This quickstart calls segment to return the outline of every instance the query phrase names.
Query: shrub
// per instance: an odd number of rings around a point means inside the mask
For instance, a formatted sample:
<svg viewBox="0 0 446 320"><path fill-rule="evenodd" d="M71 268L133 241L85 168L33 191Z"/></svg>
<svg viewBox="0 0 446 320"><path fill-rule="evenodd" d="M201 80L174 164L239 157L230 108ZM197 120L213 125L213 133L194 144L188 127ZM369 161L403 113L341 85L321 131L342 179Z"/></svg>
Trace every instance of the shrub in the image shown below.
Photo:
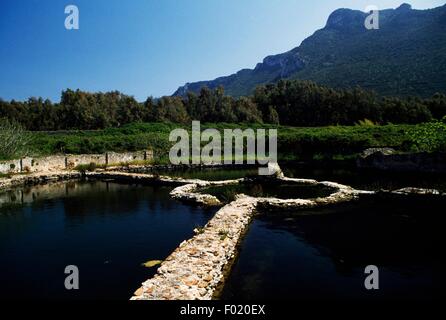
<svg viewBox="0 0 446 320"><path fill-rule="evenodd" d="M98 167L98 165L96 163L92 162L89 164L80 164L75 167L75 171L76 170L84 173L88 171L91 172L95 171Z"/></svg>
<svg viewBox="0 0 446 320"><path fill-rule="evenodd" d="M362 126L374 126L376 125L373 121L368 119L363 119L365 120L359 120L357 124L357 125Z"/></svg>
<svg viewBox="0 0 446 320"><path fill-rule="evenodd" d="M4 119L0 119L0 159L6 159L19 158L25 156L28 152L28 147L31 141L31 135L23 129L23 128L19 123L11 121Z"/></svg>
<svg viewBox="0 0 446 320"><path fill-rule="evenodd" d="M439 121L436 121L417 126L413 129L408 132L409 139L412 143L412 151L425 152L446 151L446 123Z"/></svg>

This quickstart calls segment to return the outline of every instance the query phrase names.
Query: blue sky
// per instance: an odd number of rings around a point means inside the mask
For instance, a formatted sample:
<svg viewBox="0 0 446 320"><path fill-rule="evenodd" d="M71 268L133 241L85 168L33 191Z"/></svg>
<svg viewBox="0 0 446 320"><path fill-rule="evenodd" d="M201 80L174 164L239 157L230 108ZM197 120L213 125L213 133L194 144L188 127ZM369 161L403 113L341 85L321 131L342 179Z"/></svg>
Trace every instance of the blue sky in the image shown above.
<svg viewBox="0 0 446 320"><path fill-rule="evenodd" d="M205 0L0 0L0 98L22 100L32 96L41 96L59 102L61 90L68 88L90 91L103 91L118 90L133 95L141 102L148 96L170 95L181 85L187 82L212 79L218 76L227 75L243 68L252 68L267 55L285 52L299 45L301 41L318 29L323 27L329 14L336 9L342 7L364 10L367 5L374 4L381 9L398 7L402 1L383 0ZM68 31L64 26L65 17L64 8L70 4L78 5L80 13L80 29ZM444 4L445 0L413 0L408 2L418 9L436 7Z"/></svg>

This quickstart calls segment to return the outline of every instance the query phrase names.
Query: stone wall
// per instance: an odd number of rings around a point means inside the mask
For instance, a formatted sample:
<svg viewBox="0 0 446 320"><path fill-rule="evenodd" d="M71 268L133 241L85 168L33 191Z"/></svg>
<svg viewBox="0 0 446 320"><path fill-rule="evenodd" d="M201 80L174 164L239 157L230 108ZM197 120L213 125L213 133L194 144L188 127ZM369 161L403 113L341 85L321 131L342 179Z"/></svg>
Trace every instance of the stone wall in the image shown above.
<svg viewBox="0 0 446 320"><path fill-rule="evenodd" d="M149 150L147 151L143 151L120 153L111 152L103 154L64 155L59 155L36 158L27 157L22 159L0 162L0 173L5 174L12 174L24 172L30 173L35 172L39 172L56 171L68 169L73 169L79 165L86 165L92 163L100 165L110 165L126 163L134 161L153 160L153 152Z"/></svg>
<svg viewBox="0 0 446 320"><path fill-rule="evenodd" d="M104 154L88 154L84 155L70 155L66 157L66 168L68 169L72 169L79 165L83 165L87 164L94 163L98 165L106 165L106 155Z"/></svg>
<svg viewBox="0 0 446 320"><path fill-rule="evenodd" d="M140 152L126 153L116 153L112 152L105 154L107 155L107 159L106 160L108 165L124 163L134 161L152 159L154 154L150 151L138 151Z"/></svg>
<svg viewBox="0 0 446 320"><path fill-rule="evenodd" d="M62 170L66 169L66 156L47 156L49 157L35 158L31 158L29 157L21 159L21 172L40 172L47 171Z"/></svg>
<svg viewBox="0 0 446 320"><path fill-rule="evenodd" d="M1 162L0 165L0 173L5 173L3 174L12 173L17 173L21 172L20 164L20 160L11 160L9 161Z"/></svg>

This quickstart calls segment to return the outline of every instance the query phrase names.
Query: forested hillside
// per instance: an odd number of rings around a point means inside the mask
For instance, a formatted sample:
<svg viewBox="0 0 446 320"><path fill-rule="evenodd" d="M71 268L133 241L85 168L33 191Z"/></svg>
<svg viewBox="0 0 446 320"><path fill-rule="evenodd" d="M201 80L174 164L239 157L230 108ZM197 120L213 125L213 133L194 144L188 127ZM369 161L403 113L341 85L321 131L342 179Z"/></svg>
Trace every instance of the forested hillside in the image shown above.
<svg viewBox="0 0 446 320"><path fill-rule="evenodd" d="M233 75L212 80L189 83L177 90L174 95L185 96L189 90L198 93L204 85L212 89L223 86L227 94L234 96L251 95L256 86L269 83L274 83L281 79L293 79L310 80L320 84L335 88L346 88L359 86L365 89L372 90L381 95L398 96L410 95L424 97L428 97L438 92L446 93L446 19L446 5L430 10L413 10L408 4L403 4L399 8L380 11L378 30L368 30L363 26L367 13L348 9L339 9L331 14L325 27L303 41L301 45L285 53L267 57L253 69L244 69Z"/></svg>

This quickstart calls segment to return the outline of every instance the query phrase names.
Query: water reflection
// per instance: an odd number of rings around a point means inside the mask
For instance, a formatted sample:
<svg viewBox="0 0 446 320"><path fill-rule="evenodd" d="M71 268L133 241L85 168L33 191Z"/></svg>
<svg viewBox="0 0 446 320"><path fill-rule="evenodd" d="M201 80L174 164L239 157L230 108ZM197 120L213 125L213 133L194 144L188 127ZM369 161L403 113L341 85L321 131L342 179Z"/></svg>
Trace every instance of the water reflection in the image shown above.
<svg viewBox="0 0 446 320"><path fill-rule="evenodd" d="M435 214L442 204L438 203L438 208L429 202L417 199L412 201L394 201L389 203L365 202L357 204L337 207L331 214L323 215L280 215L259 216L252 224L242 246L241 252L223 292L224 299L326 299L427 299L433 296L433 267L439 262L432 248L433 242L432 231L437 219ZM376 265L380 268L381 290L371 292L364 289L364 268L368 265ZM433 210L426 216L426 206Z"/></svg>
<svg viewBox="0 0 446 320"><path fill-rule="evenodd" d="M197 169L169 170L157 170L156 173L163 175L175 177L179 177L187 179L196 179L212 181L227 180L237 179L252 176L258 175L258 168L254 166L246 168L245 166L241 166L241 168L218 168L220 167L212 168Z"/></svg>
<svg viewBox="0 0 446 320"><path fill-rule="evenodd" d="M0 277L0 298L65 299L116 299L127 300L140 283L150 277L156 272L156 268L148 269L140 266L142 262L155 259L165 259L183 240L192 237L194 227L204 225L213 215L216 210L203 210L199 208L187 206L172 200L169 196L170 188L122 184L110 182L69 182L14 190L0 196L3 204L0 208L0 259L2 263ZM64 267L71 264L78 265L80 272L80 291L67 291L64 287Z"/></svg>

